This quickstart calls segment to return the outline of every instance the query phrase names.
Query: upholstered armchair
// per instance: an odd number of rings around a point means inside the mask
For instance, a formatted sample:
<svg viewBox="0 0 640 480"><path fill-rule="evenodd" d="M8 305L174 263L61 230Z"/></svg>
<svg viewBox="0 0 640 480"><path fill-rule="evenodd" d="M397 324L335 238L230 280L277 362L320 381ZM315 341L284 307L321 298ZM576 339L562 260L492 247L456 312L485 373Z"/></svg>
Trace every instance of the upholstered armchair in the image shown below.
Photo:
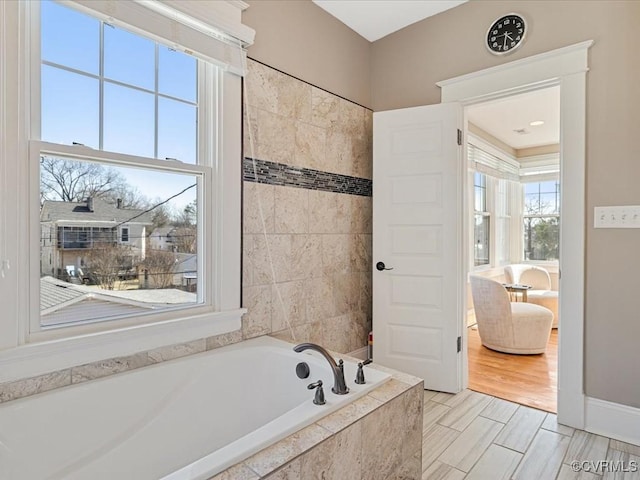
<svg viewBox="0 0 640 480"><path fill-rule="evenodd" d="M478 331L483 345L488 348L505 353L518 354L535 354L544 353L550 336L553 314L549 309L538 305L522 302L510 302L510 298L508 293L501 283L481 276L471 275L470 280Z"/></svg>
<svg viewBox="0 0 640 480"><path fill-rule="evenodd" d="M551 281L550 276L547 270L538 266L522 264L507 265L504 269L505 279L506 283L531 285L532 289L527 292L527 302L537 304L545 307L553 311L554 317L552 328L557 328L559 323L558 306L558 292L551 289Z"/></svg>

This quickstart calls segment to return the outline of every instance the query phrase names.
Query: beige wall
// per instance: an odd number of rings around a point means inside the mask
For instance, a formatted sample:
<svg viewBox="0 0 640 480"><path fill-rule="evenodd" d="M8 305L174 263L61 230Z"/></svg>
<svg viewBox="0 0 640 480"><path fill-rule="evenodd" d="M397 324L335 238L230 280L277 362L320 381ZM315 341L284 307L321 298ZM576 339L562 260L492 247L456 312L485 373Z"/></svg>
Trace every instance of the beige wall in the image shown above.
<svg viewBox="0 0 640 480"><path fill-rule="evenodd" d="M636 138L640 123L640 56L636 48L640 38L640 1L508 1L473 1L413 25L372 44L372 103L375 111L439 103L440 91L435 82L590 39L596 41L589 53L590 70L587 77L587 95L586 276L585 298L586 306L585 373L586 394L590 396L640 408L640 351L637 346L640 336L636 281L640 255L640 230L593 229L593 206L640 204L640 144ZM485 30L496 17L513 10L523 14L529 22L528 38L521 49L503 58L494 57L487 52L483 44Z"/></svg>
<svg viewBox="0 0 640 480"><path fill-rule="evenodd" d="M248 55L252 58L335 94L367 107L371 107L370 84L370 43L345 25L308 0L249 0L249 8L243 13L242 22L256 30L255 43L248 49Z"/></svg>

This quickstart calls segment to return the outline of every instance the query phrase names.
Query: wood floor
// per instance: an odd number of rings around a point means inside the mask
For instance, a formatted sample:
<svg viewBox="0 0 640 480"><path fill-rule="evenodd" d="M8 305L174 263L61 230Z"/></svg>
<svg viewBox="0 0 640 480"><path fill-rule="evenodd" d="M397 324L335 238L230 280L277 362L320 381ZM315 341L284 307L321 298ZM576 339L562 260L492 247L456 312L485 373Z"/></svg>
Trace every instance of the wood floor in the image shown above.
<svg viewBox="0 0 640 480"><path fill-rule="evenodd" d="M557 412L557 329L552 330L546 353L538 355L516 355L500 353L489 349L481 345L480 339L477 329L469 327L468 334L469 389L553 413Z"/></svg>

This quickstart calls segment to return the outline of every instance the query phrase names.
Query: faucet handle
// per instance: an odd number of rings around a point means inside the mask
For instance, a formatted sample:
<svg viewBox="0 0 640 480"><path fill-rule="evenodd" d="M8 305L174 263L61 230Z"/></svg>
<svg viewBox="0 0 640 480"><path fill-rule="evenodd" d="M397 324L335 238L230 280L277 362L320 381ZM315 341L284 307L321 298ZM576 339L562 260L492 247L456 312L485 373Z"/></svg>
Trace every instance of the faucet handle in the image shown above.
<svg viewBox="0 0 640 480"><path fill-rule="evenodd" d="M366 360L358 363L358 368L355 381L356 384L364 384L366 383L364 374L363 370L363 366L372 363L372 359L368 359Z"/></svg>
<svg viewBox="0 0 640 480"><path fill-rule="evenodd" d="M309 384L307 387L309 390L316 389L314 398L313 403L317 405L324 405L326 402L322 385L323 385L322 379L317 381L317 382Z"/></svg>

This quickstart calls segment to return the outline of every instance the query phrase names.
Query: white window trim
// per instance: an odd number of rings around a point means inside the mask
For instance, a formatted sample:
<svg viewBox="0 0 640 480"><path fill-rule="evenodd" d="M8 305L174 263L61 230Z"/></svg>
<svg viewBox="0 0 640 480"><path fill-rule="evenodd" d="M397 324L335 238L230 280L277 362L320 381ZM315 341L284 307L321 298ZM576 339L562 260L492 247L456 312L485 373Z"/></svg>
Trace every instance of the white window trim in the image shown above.
<svg viewBox="0 0 640 480"><path fill-rule="evenodd" d="M44 339L29 334L29 321L34 311L39 315L39 291L32 288L33 263L39 263L39 256L31 253L32 235L39 236L39 227L29 214L34 208L33 191L37 191L38 178L30 171L28 134L30 77L27 59L29 32L22 26L27 2L0 2L0 130L0 191L2 196L0 206L0 300L4 311L0 319L0 383L38 375L82 364L238 330L241 325L241 315L247 311L240 307L241 217L241 77L228 72L218 70L218 118L212 119L219 130L208 146L217 149L217 163L213 166L212 191L215 197L212 205L203 205L203 215L213 219L209 224L212 232L221 232L212 253L212 264L217 265L214 275L211 300L217 311L201 312L195 310L179 319L172 311L154 323L125 325L118 329L98 332L89 329L85 333L59 338L56 334Z"/></svg>

